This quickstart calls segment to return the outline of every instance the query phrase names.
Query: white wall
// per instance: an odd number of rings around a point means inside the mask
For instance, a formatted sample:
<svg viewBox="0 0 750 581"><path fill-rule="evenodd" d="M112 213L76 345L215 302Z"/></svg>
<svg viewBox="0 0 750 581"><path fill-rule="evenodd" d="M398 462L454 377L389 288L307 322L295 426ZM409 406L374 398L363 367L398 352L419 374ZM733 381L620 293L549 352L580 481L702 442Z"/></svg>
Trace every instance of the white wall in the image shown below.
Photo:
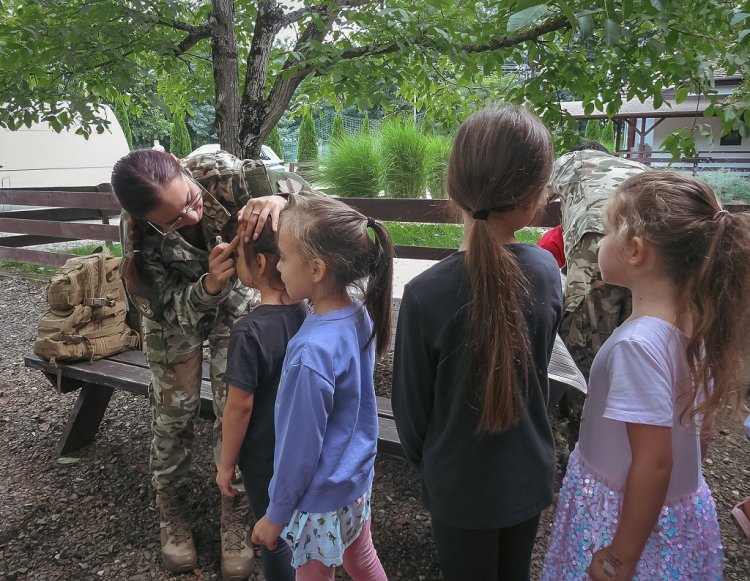
<svg viewBox="0 0 750 581"><path fill-rule="evenodd" d="M70 186L86 186L109 182L113 164L129 151L125 136L112 111L105 106L102 113L110 122L110 127L101 134L94 133L87 139L75 133L75 127L57 134L47 123L36 124L29 128L24 127L16 131L0 128L0 187L7 188Z"/></svg>

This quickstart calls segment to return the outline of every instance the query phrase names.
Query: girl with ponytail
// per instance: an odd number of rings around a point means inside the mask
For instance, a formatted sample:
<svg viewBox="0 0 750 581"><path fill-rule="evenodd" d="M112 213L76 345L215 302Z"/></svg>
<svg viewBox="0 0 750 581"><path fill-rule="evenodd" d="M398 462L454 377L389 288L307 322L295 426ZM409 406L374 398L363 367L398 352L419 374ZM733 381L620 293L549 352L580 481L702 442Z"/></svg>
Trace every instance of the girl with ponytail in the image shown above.
<svg viewBox="0 0 750 581"><path fill-rule="evenodd" d="M459 127L452 149L447 174L447 191L462 213L465 231L461 249L411 281L406 287L400 308L395 351L392 404L404 453L422 473L424 502L432 514L432 526L444 579L527 580L540 513L551 503L555 461L554 442L546 412L549 395L547 369L562 311L559 271L553 256L539 247L518 242L514 233L529 224L539 207L552 165L552 144L548 131L537 117L521 108L499 107L476 112Z"/></svg>
<svg viewBox="0 0 750 581"><path fill-rule="evenodd" d="M598 258L604 282L629 288L633 297L633 314L605 343L593 361L578 445L570 458L541 579L619 580L662 578L692 580L722 579L722 547L714 501L700 470L714 413L723 406L740 407L747 388L748 330L750 310L745 291L750 285L750 220L747 214L729 214L704 182L678 173L650 171L627 179L610 199Z"/></svg>

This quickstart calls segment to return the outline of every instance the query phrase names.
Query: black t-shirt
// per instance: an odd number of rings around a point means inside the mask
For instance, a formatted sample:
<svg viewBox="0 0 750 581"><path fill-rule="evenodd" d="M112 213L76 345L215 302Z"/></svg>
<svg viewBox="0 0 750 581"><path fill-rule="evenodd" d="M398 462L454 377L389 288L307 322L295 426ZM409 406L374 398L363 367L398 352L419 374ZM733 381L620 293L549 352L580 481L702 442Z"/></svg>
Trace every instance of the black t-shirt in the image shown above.
<svg viewBox="0 0 750 581"><path fill-rule="evenodd" d="M260 305L236 322L232 328L229 342L227 367L221 381L255 395L251 419L240 451L239 464L243 471L254 472L258 477L270 479L273 469L273 460L275 440L274 427L274 408L282 366L288 341L296 334L305 318L305 310L302 304L288 305Z"/></svg>
<svg viewBox="0 0 750 581"><path fill-rule="evenodd" d="M528 370L529 392L527 407L519 423L501 434L481 435L477 433L479 414L472 386L467 346L475 329L466 329L466 307L468 300L468 282L463 252L455 253L407 283L400 308L395 349L392 404L401 443L406 455L420 470L423 482L423 500L435 518L454 527L471 529L500 528L519 524L535 516L551 503L555 462L554 441L546 411L549 394L547 369L562 311L562 302L559 269L551 254L535 245L515 244L509 246L528 282L530 300L524 306L531 347L531 363Z"/></svg>

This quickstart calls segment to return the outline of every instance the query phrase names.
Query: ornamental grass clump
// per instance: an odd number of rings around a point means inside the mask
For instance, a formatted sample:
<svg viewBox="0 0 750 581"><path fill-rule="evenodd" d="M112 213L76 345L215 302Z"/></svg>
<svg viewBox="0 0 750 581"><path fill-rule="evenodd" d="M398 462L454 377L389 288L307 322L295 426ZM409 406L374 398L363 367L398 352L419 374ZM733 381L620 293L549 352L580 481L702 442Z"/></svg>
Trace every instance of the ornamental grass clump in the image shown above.
<svg viewBox="0 0 750 581"><path fill-rule="evenodd" d="M337 196L344 197L369 198L377 197L380 187L379 179L380 175L379 160L375 150L374 138L367 134L354 137L346 137L331 143L328 155L320 170L320 180L331 187L329 192Z"/></svg>
<svg viewBox="0 0 750 581"><path fill-rule="evenodd" d="M377 150L382 166L382 183L388 197L399 198L424 198L427 180L427 168L426 155L427 139L419 130L414 123L395 121L384 125L379 134L379 145Z"/></svg>

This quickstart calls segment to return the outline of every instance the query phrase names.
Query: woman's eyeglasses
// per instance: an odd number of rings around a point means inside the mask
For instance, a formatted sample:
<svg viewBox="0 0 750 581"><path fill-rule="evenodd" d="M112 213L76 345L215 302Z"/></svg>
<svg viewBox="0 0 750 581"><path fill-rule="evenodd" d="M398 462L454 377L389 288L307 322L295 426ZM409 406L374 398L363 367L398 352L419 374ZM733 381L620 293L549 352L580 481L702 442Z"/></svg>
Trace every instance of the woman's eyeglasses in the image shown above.
<svg viewBox="0 0 750 581"><path fill-rule="evenodd" d="M205 190L187 171L183 170L183 174L188 180L196 185L200 189L189 200L182 213L167 224L165 229L163 230L151 222L148 222L155 230L163 236L165 236L180 228L184 221L185 217L195 210L195 208L202 196L202 194Z"/></svg>

